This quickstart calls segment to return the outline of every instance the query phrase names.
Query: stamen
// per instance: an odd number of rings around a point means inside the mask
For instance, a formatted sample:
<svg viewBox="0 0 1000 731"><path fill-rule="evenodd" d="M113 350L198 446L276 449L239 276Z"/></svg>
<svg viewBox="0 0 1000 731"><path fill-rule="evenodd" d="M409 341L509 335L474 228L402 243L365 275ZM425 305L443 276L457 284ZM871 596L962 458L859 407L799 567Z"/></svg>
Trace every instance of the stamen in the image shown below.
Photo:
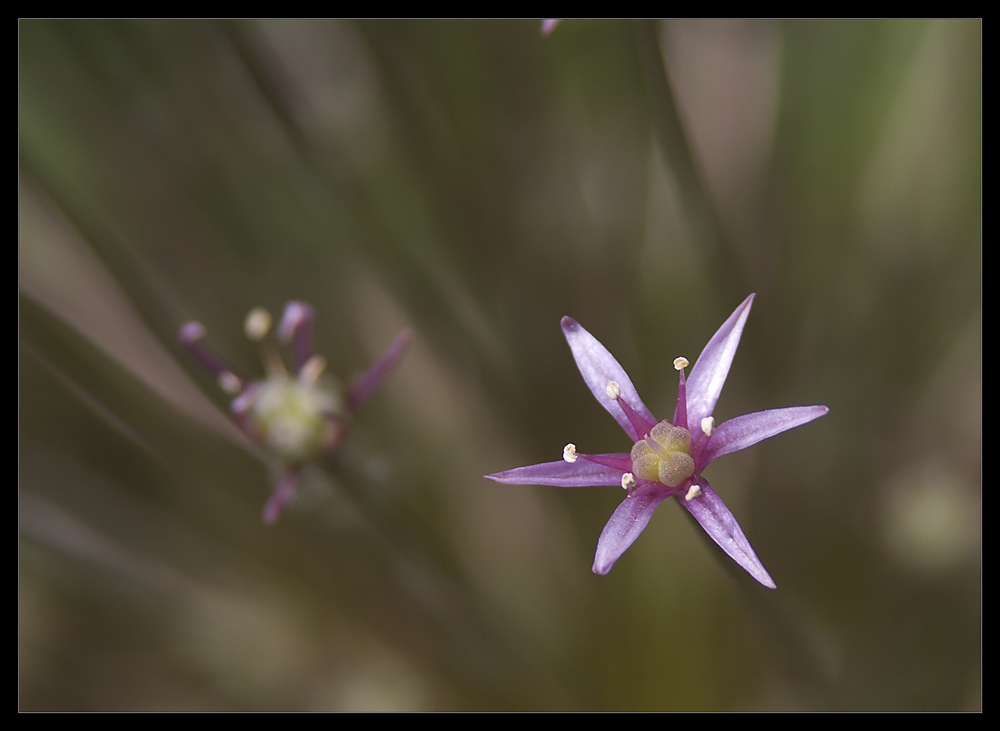
<svg viewBox="0 0 1000 731"><path fill-rule="evenodd" d="M606 391L609 398L613 400L617 400L620 395L620 386L617 382L613 381L609 381L607 385Z"/></svg>
<svg viewBox="0 0 1000 731"><path fill-rule="evenodd" d="M701 428L703 432L706 436L711 436L715 423L714 417L709 416L702 418L701 423Z"/></svg>
<svg viewBox="0 0 1000 731"><path fill-rule="evenodd" d="M628 456L621 457L614 455L600 455L584 454L575 452L576 458L580 458L593 463L602 465L616 470L625 471L629 471L632 467L632 459Z"/></svg>
<svg viewBox="0 0 1000 731"><path fill-rule="evenodd" d="M230 407L233 414L238 417L245 417L249 411L260 390L259 384L252 384L244 391L231 403Z"/></svg>
<svg viewBox="0 0 1000 731"><path fill-rule="evenodd" d="M563 459L568 463L574 463L578 458L576 452L576 448L574 444L570 443L565 446L563 452Z"/></svg>
<svg viewBox="0 0 1000 731"><path fill-rule="evenodd" d="M223 391L232 395L238 394L242 389L242 383L238 376L230 371L226 370L219 373L218 378L218 382Z"/></svg>
<svg viewBox="0 0 1000 731"><path fill-rule="evenodd" d="M261 341L266 336L270 329L272 320L269 313L265 308L257 307L250 310L245 320L244 329L246 336L251 340L257 342Z"/></svg>
<svg viewBox="0 0 1000 731"><path fill-rule="evenodd" d="M269 379L286 379L289 374L284 364L273 343L268 342L262 344L261 353L262 360Z"/></svg>
<svg viewBox="0 0 1000 731"><path fill-rule="evenodd" d="M326 359L319 355L314 355L303 365L298 375L299 381L304 385L311 385L315 384L327 364Z"/></svg>
<svg viewBox="0 0 1000 731"><path fill-rule="evenodd" d="M639 414L623 399L619 395L615 395L615 400L632 426L638 438L647 433L656 425ZM620 393L619 385L615 382L609 382L608 391L609 397L614 390ZM611 389L613 384L615 389Z"/></svg>
<svg viewBox="0 0 1000 731"><path fill-rule="evenodd" d="M688 367L689 361L684 357L676 357L673 362L674 368L679 371L684 369Z"/></svg>
<svg viewBox="0 0 1000 731"><path fill-rule="evenodd" d="M629 472L625 472L622 477L621 484L622 484L622 488L626 490L631 497L631 491L637 483L636 479L633 473Z"/></svg>
<svg viewBox="0 0 1000 731"><path fill-rule="evenodd" d="M696 484L692 484L685 496L685 500L689 501L696 498L702 494L701 488Z"/></svg>
<svg viewBox="0 0 1000 731"><path fill-rule="evenodd" d="M680 357L674 360L675 367L678 371L679 376L678 395L677 404L675 410L673 423L683 428L688 429L687 416L686 381L684 367L688 362L686 358ZM683 361L683 366L678 367L679 361Z"/></svg>
<svg viewBox="0 0 1000 731"><path fill-rule="evenodd" d="M200 364L204 368L212 374L226 392L234 394L242 391L244 379L238 375L236 369L231 366L224 360L213 352L203 341L206 332L204 327L198 322L188 322L179 330L179 338L180 342Z"/></svg>

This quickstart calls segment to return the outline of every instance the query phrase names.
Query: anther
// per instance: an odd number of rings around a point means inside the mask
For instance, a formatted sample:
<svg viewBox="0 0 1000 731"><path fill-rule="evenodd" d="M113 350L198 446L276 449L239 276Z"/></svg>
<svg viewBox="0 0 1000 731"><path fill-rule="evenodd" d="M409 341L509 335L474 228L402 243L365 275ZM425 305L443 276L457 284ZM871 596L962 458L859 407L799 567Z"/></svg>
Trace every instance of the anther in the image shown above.
<svg viewBox="0 0 1000 731"><path fill-rule="evenodd" d="M238 394L242 389L242 384L238 376L228 370L224 370L218 374L218 382L223 391L232 395Z"/></svg>
<svg viewBox="0 0 1000 731"><path fill-rule="evenodd" d="M568 463L574 463L577 459L576 448L574 444L570 443L564 447L563 454L563 459Z"/></svg>
<svg viewBox="0 0 1000 731"><path fill-rule="evenodd" d="M304 385L311 385L316 382L327 364L326 359L319 355L314 355L305 362L298 374L299 381Z"/></svg>
<svg viewBox="0 0 1000 731"><path fill-rule="evenodd" d="M701 495L703 490L697 484L693 484L686 493L685 498L686 501L689 501Z"/></svg>
<svg viewBox="0 0 1000 731"><path fill-rule="evenodd" d="M709 416L701 419L701 428L703 432L706 436L711 436L715 423L714 417Z"/></svg>
<svg viewBox="0 0 1000 731"><path fill-rule="evenodd" d="M613 400L619 399L620 391L620 386L617 382L613 381L609 381L607 385L606 391L609 398Z"/></svg>
<svg viewBox="0 0 1000 731"><path fill-rule="evenodd" d="M673 364L674 368L679 371L684 369L688 367L689 362L686 358L682 357L678 357L674 359Z"/></svg>
<svg viewBox="0 0 1000 731"><path fill-rule="evenodd" d="M625 472L622 476L621 482L622 488L629 492L629 495L631 495L631 491L637 483L636 479L633 473Z"/></svg>
<svg viewBox="0 0 1000 731"><path fill-rule="evenodd" d="M261 341L266 336L270 329L272 320L268 311L261 307L257 307L250 310L244 322L244 330L247 337L251 340L257 342Z"/></svg>

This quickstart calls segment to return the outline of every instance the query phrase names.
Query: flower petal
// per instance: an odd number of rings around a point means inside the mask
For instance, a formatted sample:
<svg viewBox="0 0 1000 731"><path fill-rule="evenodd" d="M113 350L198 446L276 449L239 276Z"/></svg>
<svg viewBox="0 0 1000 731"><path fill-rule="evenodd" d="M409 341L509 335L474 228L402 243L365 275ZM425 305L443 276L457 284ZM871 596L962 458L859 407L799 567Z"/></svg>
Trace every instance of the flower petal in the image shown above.
<svg viewBox="0 0 1000 731"><path fill-rule="evenodd" d="M777 587L761 563L732 514L708 483L699 478L698 483L701 489L701 495L690 500L681 498L679 502L691 513L710 537L741 567L760 583L769 588Z"/></svg>
<svg viewBox="0 0 1000 731"><path fill-rule="evenodd" d="M701 460L702 468L717 457L744 449L771 437L821 417L829 411L828 407L819 405L766 410L737 417L727 421L714 429Z"/></svg>
<svg viewBox="0 0 1000 731"><path fill-rule="evenodd" d="M357 379L349 389L347 394L349 408L354 411L360 408L368 399L392 369L405 352L412 338L412 332L408 329L403 329L396 336L385 353L364 373Z"/></svg>
<svg viewBox="0 0 1000 731"><path fill-rule="evenodd" d="M295 496L300 470L292 468L285 471L279 483L264 507L262 516L265 524L270 525L276 523L287 503Z"/></svg>
<svg viewBox="0 0 1000 731"><path fill-rule="evenodd" d="M623 501L615 511L603 530L599 539L592 571L601 575L608 573L616 561L634 542L645 528L657 506L672 493L667 490L646 490L638 489Z"/></svg>
<svg viewBox="0 0 1000 731"><path fill-rule="evenodd" d="M657 422L641 400L627 374L618 362L602 344L572 318L564 317L561 322L562 328L582 376L596 399L616 420L633 441L641 439L645 435L639 434L616 400L608 396L607 388L610 381L618 382L620 390L620 396L639 416L648 421L650 429Z"/></svg>
<svg viewBox="0 0 1000 731"><path fill-rule="evenodd" d="M688 424L696 428L703 418L712 415L740 341L741 335L755 295L751 293L720 328L704 348L691 372L686 384Z"/></svg>
<svg viewBox="0 0 1000 731"><path fill-rule="evenodd" d="M518 468L487 475L484 477L498 483L545 485L569 487L584 486L614 486L621 487L622 470L579 458L575 463L569 463L563 460ZM601 456L628 460L629 454L610 454Z"/></svg>
<svg viewBox="0 0 1000 731"><path fill-rule="evenodd" d="M285 342L294 341L295 359L295 371L298 372L313 355L311 341L311 325L315 315L314 307L302 302L292 301L287 304L277 334L280 341Z"/></svg>

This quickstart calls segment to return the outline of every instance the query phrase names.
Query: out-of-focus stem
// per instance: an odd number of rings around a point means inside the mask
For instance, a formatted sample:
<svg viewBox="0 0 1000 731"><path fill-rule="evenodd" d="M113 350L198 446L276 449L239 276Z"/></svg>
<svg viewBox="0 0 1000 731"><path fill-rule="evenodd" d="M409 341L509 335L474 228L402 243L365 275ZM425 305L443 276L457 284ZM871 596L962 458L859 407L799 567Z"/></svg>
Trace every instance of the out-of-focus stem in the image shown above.
<svg viewBox="0 0 1000 731"><path fill-rule="evenodd" d="M659 40L659 21L636 21L633 26L639 58L647 83L650 116L653 129L663 161L670 174L676 179L683 207L699 254L710 278L719 277L723 284L730 284L734 273L727 266L726 245L715 210L680 117L673 91L664 63Z"/></svg>

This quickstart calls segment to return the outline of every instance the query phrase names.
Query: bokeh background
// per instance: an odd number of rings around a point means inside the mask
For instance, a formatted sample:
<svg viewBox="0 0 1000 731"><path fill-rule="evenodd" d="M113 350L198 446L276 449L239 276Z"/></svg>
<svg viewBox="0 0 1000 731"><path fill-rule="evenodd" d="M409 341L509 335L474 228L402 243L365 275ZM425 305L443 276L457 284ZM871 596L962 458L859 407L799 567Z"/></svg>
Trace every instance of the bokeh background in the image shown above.
<svg viewBox="0 0 1000 731"><path fill-rule="evenodd" d="M666 22L563 21L547 39L531 21L22 21L19 26L19 694L21 710L957 711L981 708L981 21ZM824 403L829 416L711 465L709 475L780 588L768 592L723 557L673 501L662 506L643 535L605 578L589 572L597 536L623 495L614 489L494 485L482 474L558 458L566 441L585 451L627 451L628 441L583 385L558 325L571 314L617 355L655 415L672 413L678 354L694 360L715 329L750 292L758 293L716 420L770 407ZM228 399L176 344L177 327L193 318L205 324L210 344L252 374L263 374L260 351L241 334L245 312L262 305L277 315L291 298L316 307L316 347L344 379L372 363L402 326L416 333L409 355L359 416L342 451L307 471L298 498L275 527L259 521L276 469L227 421Z"/></svg>

